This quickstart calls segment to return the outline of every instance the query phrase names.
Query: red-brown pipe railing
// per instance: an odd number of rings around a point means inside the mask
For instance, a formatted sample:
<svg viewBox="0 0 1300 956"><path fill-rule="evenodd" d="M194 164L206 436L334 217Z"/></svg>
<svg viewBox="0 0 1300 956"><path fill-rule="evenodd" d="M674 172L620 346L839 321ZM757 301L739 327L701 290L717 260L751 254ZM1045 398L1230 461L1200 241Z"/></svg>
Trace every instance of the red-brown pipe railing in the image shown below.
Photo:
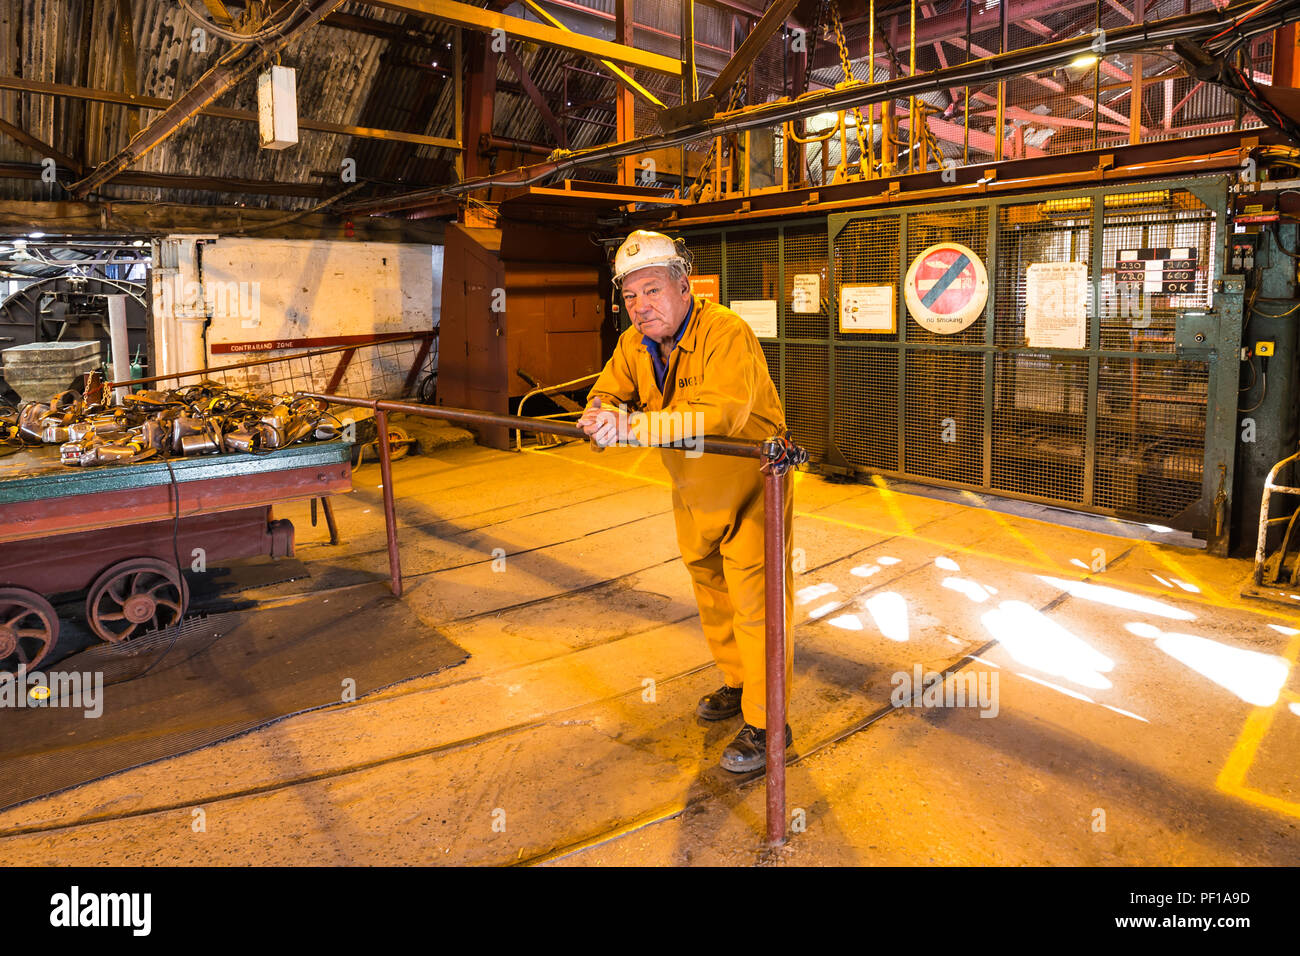
<svg viewBox="0 0 1300 956"><path fill-rule="evenodd" d="M725 438L704 438L690 448L701 453L748 458L760 462L764 477L765 626L767 757L765 774L767 842L774 847L786 841L785 798L785 729L787 714L787 690L785 685L786 603L785 496L789 470L806 460L806 453L781 436L757 443ZM484 412L475 410L298 391L297 395L341 406L372 409L376 418L392 592L400 598L402 587L389 443L387 439L387 413L396 412L471 425L500 426L585 440L589 438L579 426L556 421ZM664 445L655 447L686 449L685 445Z"/></svg>
<svg viewBox="0 0 1300 956"><path fill-rule="evenodd" d="M438 329L434 329L410 332L382 333L365 340L342 345L301 350L289 355L279 355L247 360L229 365L207 367L127 380L106 382L103 387L110 390L117 387L131 387L155 384L164 381L208 376L215 374L305 359L310 359L339 352L352 353L360 349L405 341L424 340L406 380L405 390L409 391L414 373L418 373L421 364L427 356L432 340L438 337ZM346 368L345 363L341 362L339 368Z"/></svg>

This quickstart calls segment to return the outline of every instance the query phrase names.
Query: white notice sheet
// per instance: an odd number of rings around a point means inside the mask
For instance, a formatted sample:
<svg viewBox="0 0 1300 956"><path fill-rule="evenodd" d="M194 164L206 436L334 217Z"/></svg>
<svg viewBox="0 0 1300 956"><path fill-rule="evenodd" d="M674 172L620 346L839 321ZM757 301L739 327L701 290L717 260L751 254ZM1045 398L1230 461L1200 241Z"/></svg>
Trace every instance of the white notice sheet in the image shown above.
<svg viewBox="0 0 1300 956"><path fill-rule="evenodd" d="M896 304L895 287L891 285L844 285L840 291L840 330L846 332L893 332L896 327Z"/></svg>
<svg viewBox="0 0 1300 956"><path fill-rule="evenodd" d="M791 292L791 312L805 314L812 314L821 312L820 295L820 274L794 274Z"/></svg>
<svg viewBox="0 0 1300 956"><path fill-rule="evenodd" d="M778 333L777 320L777 304L775 300L762 300L740 301L732 300L729 307L748 323L758 338L776 338Z"/></svg>
<svg viewBox="0 0 1300 956"><path fill-rule="evenodd" d="M1088 281L1088 268L1086 262L1036 263L1029 266L1026 272L1025 338L1029 347L1071 349L1086 348Z"/></svg>

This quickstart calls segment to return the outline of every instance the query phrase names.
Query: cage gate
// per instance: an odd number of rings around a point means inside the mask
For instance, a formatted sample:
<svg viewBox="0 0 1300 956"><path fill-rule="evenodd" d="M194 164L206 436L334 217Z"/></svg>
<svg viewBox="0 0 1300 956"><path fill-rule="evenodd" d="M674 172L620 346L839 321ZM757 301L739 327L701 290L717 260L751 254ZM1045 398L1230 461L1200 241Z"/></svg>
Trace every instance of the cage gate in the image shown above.
<svg viewBox="0 0 1300 956"><path fill-rule="evenodd" d="M1169 526L1197 534L1215 554L1227 552L1243 301L1239 281L1223 275L1228 177L1215 177L848 212L769 223L680 232L694 254L696 275L717 275L722 303L776 301L777 335L759 337L793 436L819 470L900 477ZM928 330L911 317L902 289L908 267L922 251L939 242L958 242L984 261L989 276L987 303L972 323L951 335ZM1086 315L1079 348L1050 348L1025 338L1032 266L1071 265L1085 287ZM893 328L864 331L841 328L840 309L844 287L894 288Z"/></svg>

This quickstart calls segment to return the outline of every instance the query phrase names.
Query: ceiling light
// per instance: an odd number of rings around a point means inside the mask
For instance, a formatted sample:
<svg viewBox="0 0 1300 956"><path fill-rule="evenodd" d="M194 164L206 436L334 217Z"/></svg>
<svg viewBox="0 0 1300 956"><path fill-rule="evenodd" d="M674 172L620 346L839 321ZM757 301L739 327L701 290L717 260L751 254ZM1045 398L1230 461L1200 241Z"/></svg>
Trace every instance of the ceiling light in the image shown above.
<svg viewBox="0 0 1300 956"><path fill-rule="evenodd" d="M28 237L32 239L40 239L45 237L47 235L43 232L38 231L36 232L32 232L28 234Z"/></svg>
<svg viewBox="0 0 1300 956"><path fill-rule="evenodd" d="M805 122L806 129L811 133L821 133L837 125L839 121L839 114L836 112L824 112L813 115L807 118Z"/></svg>
<svg viewBox="0 0 1300 956"><path fill-rule="evenodd" d="M1070 61L1069 67L1074 69L1089 68L1095 65L1098 61L1098 57L1094 54L1083 54Z"/></svg>

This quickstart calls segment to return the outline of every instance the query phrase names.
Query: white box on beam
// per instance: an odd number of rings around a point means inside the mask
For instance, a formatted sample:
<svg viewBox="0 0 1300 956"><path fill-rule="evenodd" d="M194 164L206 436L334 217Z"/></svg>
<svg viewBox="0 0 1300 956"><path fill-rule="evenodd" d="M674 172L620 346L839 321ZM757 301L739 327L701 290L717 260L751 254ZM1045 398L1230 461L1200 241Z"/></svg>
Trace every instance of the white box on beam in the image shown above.
<svg viewBox="0 0 1300 956"><path fill-rule="evenodd" d="M278 65L271 67L258 76L258 103L260 147L268 149L282 149L298 143L298 125L296 107L296 90L295 69Z"/></svg>

